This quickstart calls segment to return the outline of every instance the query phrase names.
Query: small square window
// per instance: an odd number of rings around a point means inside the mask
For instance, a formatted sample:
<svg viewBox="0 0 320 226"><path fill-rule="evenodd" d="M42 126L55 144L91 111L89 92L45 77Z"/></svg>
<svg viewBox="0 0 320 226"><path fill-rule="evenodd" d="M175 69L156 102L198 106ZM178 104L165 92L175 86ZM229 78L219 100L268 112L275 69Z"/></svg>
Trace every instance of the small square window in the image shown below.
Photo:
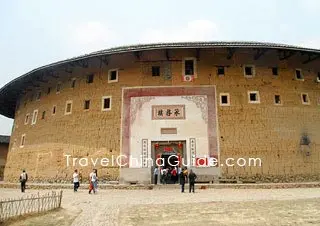
<svg viewBox="0 0 320 226"><path fill-rule="evenodd" d="M160 76L160 66L152 66L152 76Z"/></svg>
<svg viewBox="0 0 320 226"><path fill-rule="evenodd" d="M112 110L111 109L111 97L102 97L102 111Z"/></svg>
<svg viewBox="0 0 320 226"><path fill-rule="evenodd" d="M247 65L245 66L244 67L244 76L250 78L255 76L255 67L253 66Z"/></svg>
<svg viewBox="0 0 320 226"><path fill-rule="evenodd" d="M56 113L56 106L53 106L52 113L54 116Z"/></svg>
<svg viewBox="0 0 320 226"><path fill-rule="evenodd" d="M46 112L44 111L43 110L41 119L45 119L45 116Z"/></svg>
<svg viewBox="0 0 320 226"><path fill-rule="evenodd" d="M47 95L49 95L51 91L51 87L48 87L47 91Z"/></svg>
<svg viewBox="0 0 320 226"><path fill-rule="evenodd" d="M108 75L108 83L118 82L118 70L116 69L111 69L113 70L109 70Z"/></svg>
<svg viewBox="0 0 320 226"><path fill-rule="evenodd" d="M295 75L297 80L303 80L304 78L303 77L302 70L300 69L296 69L295 71Z"/></svg>
<svg viewBox="0 0 320 226"><path fill-rule="evenodd" d="M274 98L274 104L277 105L281 105L282 104L281 101L280 95L275 95Z"/></svg>
<svg viewBox="0 0 320 226"><path fill-rule="evenodd" d="M257 91L249 91L248 94L249 103L260 103L260 101L259 92Z"/></svg>
<svg viewBox="0 0 320 226"><path fill-rule="evenodd" d="M229 106L230 104L230 97L228 93L220 93L220 105L223 106Z"/></svg>
<svg viewBox="0 0 320 226"><path fill-rule="evenodd" d="M307 93L303 93L301 94L302 104L304 104L309 105L310 103L309 97Z"/></svg>
<svg viewBox="0 0 320 226"><path fill-rule="evenodd" d="M32 120L31 125L37 124L36 123L38 114L38 110L34 110L32 117Z"/></svg>
<svg viewBox="0 0 320 226"><path fill-rule="evenodd" d="M25 120L24 124L27 125L29 122L30 114L28 113L27 115L26 113Z"/></svg>
<svg viewBox="0 0 320 226"><path fill-rule="evenodd" d="M76 79L74 77L71 81L71 88L75 88L76 83Z"/></svg>
<svg viewBox="0 0 320 226"><path fill-rule="evenodd" d="M87 110L90 108L90 100L85 100L84 103L84 109Z"/></svg>
<svg viewBox="0 0 320 226"><path fill-rule="evenodd" d="M61 89L61 83L58 83L56 87L56 93L60 93Z"/></svg>
<svg viewBox="0 0 320 226"><path fill-rule="evenodd" d="M25 135L24 133L21 137L20 146L21 148L24 147L25 141Z"/></svg>
<svg viewBox="0 0 320 226"><path fill-rule="evenodd" d="M272 74L275 76L279 75L278 74L278 67L273 67L272 70Z"/></svg>
<svg viewBox="0 0 320 226"><path fill-rule="evenodd" d="M194 75L194 60L185 60L185 75Z"/></svg>
<svg viewBox="0 0 320 226"><path fill-rule="evenodd" d="M94 78L94 74L91 74L87 75L87 83L93 83Z"/></svg>
<svg viewBox="0 0 320 226"><path fill-rule="evenodd" d="M66 102L65 115L67 115L72 113L72 101L68 101Z"/></svg>
<svg viewBox="0 0 320 226"><path fill-rule="evenodd" d="M222 66L218 66L217 69L217 75L220 76L224 75L225 73L225 68Z"/></svg>

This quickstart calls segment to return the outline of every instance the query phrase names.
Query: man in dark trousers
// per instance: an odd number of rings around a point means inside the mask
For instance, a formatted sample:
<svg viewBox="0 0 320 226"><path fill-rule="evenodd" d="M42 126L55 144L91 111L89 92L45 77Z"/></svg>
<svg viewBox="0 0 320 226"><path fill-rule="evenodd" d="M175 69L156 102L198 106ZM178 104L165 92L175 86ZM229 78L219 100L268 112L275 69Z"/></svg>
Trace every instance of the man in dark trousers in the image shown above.
<svg viewBox="0 0 320 226"><path fill-rule="evenodd" d="M186 174L187 171L186 170L182 172L181 171L180 178L181 192L184 193L184 188L187 177L187 172Z"/></svg>
<svg viewBox="0 0 320 226"><path fill-rule="evenodd" d="M195 173L190 169L189 178L189 193L191 193L191 188L193 193L196 191L194 191L195 189L195 181L197 177Z"/></svg>
<svg viewBox="0 0 320 226"><path fill-rule="evenodd" d="M22 173L20 176L21 190L21 192L25 192L26 185L27 179L28 181L28 176L26 172L25 171L24 169Z"/></svg>

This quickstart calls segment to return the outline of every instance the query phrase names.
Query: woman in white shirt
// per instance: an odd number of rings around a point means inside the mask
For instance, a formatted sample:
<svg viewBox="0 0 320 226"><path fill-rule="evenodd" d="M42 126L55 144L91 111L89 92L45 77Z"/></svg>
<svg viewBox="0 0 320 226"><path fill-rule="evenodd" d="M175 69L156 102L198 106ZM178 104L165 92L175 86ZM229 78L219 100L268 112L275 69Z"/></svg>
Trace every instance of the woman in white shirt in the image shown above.
<svg viewBox="0 0 320 226"><path fill-rule="evenodd" d="M73 177L74 188L74 192L78 192L77 191L79 187L79 175L77 171L77 168L74 172Z"/></svg>

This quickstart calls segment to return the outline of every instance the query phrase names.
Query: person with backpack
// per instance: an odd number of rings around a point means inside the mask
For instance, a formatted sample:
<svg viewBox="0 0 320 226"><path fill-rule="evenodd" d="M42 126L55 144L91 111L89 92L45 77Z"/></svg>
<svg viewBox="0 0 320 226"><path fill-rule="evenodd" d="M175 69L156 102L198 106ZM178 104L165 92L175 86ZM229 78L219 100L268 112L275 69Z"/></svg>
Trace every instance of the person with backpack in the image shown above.
<svg viewBox="0 0 320 226"><path fill-rule="evenodd" d="M21 189L21 193L22 191L24 194L26 187L26 183L28 180L28 175L25 170L23 170L21 175L20 176Z"/></svg>

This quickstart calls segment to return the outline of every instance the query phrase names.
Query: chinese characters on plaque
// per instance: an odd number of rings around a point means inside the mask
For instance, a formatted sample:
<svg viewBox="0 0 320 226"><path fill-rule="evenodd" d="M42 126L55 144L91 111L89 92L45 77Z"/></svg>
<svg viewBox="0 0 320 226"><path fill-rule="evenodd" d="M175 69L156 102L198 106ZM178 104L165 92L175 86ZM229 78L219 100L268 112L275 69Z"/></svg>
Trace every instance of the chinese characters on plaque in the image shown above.
<svg viewBox="0 0 320 226"><path fill-rule="evenodd" d="M153 120L166 119L185 119L185 105L153 105L152 108L152 118Z"/></svg>

